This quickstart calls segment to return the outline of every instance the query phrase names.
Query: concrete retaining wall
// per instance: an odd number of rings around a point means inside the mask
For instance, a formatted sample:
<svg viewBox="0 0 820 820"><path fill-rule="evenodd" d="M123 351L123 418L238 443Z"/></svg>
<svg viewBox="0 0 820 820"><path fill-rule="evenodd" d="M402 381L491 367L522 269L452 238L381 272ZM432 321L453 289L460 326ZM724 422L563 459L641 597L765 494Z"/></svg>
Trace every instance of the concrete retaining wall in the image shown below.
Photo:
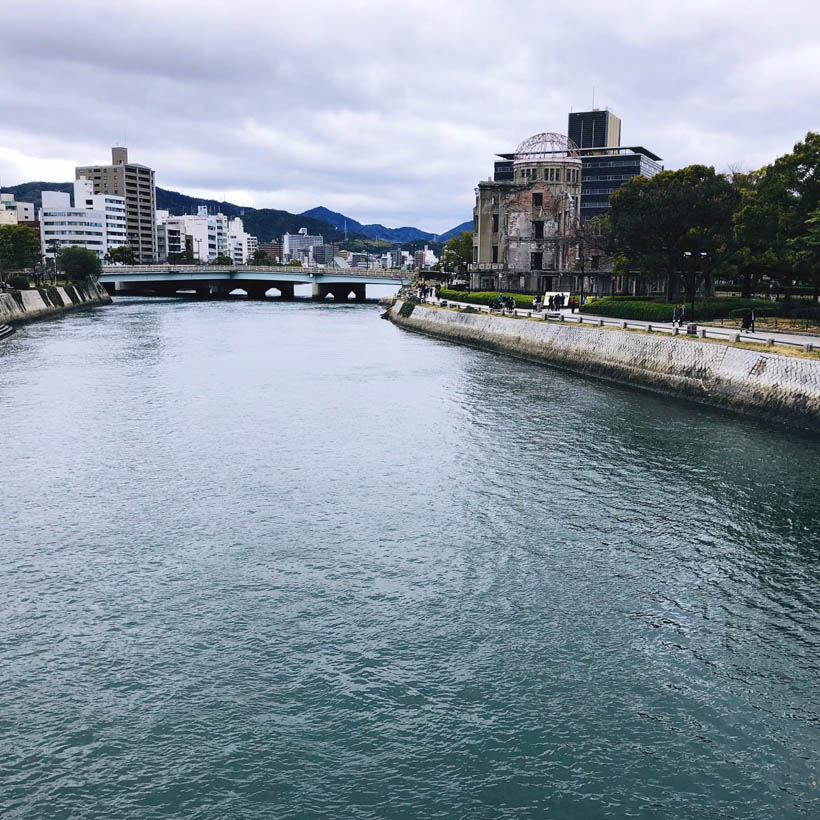
<svg viewBox="0 0 820 820"><path fill-rule="evenodd" d="M643 387L658 392L677 395L762 418L820 431L820 360L784 356L691 339L541 321L526 321L478 313L466 313L417 305L409 317L402 317L399 312L402 302L398 300L390 310L390 320L401 326L436 336L505 352L579 372Z"/></svg>
<svg viewBox="0 0 820 820"><path fill-rule="evenodd" d="M66 310L110 303L112 299L103 288L94 282L83 286L51 287L25 290L0 294L0 323L17 322L30 320L60 313Z"/></svg>

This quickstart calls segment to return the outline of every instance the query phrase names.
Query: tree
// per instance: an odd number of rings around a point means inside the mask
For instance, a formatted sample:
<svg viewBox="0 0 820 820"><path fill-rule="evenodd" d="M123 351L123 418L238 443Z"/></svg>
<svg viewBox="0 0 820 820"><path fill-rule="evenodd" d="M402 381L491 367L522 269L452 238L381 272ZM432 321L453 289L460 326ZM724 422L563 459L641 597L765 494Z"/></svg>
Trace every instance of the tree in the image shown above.
<svg viewBox="0 0 820 820"><path fill-rule="evenodd" d="M130 246L118 246L120 247L110 248L105 257L107 262L111 264L120 263L128 265L131 265L135 263L136 259L134 251Z"/></svg>
<svg viewBox="0 0 820 820"><path fill-rule="evenodd" d="M297 267L302 267L301 261L296 259L293 259L287 263L288 266Z"/></svg>
<svg viewBox="0 0 820 820"><path fill-rule="evenodd" d="M84 281L99 276L101 269L101 261L95 252L78 246L63 248L60 253L60 262L67 280L74 281Z"/></svg>
<svg viewBox="0 0 820 820"><path fill-rule="evenodd" d="M729 253L732 234L732 217L738 201L738 192L725 177L716 173L713 167L693 165L676 171L664 171L651 178L634 177L623 185L612 195L610 217L616 248L629 267L640 267L643 277L652 272L665 275L667 300L672 301L678 291L678 276L683 273L687 296L691 301L701 281L710 283L711 271ZM706 260L701 264L687 264L687 260Z"/></svg>
<svg viewBox="0 0 820 820"><path fill-rule="evenodd" d="M790 244L794 250L795 268L799 273L812 282L813 290L812 297L815 305L820 301L820 207L810 214L806 222L806 231L801 235L791 240Z"/></svg>
<svg viewBox="0 0 820 820"><path fill-rule="evenodd" d="M192 248L188 245L184 251L168 253L168 262L172 264L186 263L190 264L194 264L194 256Z"/></svg>
<svg viewBox="0 0 820 820"><path fill-rule="evenodd" d="M808 132L804 140L795 144L793 152L780 157L762 171L755 185L742 193L741 203L734 217L735 236L739 245L745 248L751 260L767 259L767 273L789 292L794 277L810 273L812 279L817 265L812 262L811 240L813 215L820 206L820 133Z"/></svg>
<svg viewBox="0 0 820 820"><path fill-rule="evenodd" d="M254 252L251 259L250 264L255 265L266 265L270 264L270 259L268 255L264 250L257 248Z"/></svg>
<svg viewBox="0 0 820 820"><path fill-rule="evenodd" d="M473 255L473 231L465 231L452 237L446 242L442 251L441 260L442 266L445 271L463 274L467 272L467 266L472 263Z"/></svg>
<svg viewBox="0 0 820 820"><path fill-rule="evenodd" d="M33 229L25 225L12 224L0 226L0 273L5 273L11 270L24 270L33 267L39 261L41 252L39 237Z"/></svg>
<svg viewBox="0 0 820 820"><path fill-rule="evenodd" d="M233 264L233 259L227 255L221 254L214 259L212 264L217 265L221 265L225 266Z"/></svg>

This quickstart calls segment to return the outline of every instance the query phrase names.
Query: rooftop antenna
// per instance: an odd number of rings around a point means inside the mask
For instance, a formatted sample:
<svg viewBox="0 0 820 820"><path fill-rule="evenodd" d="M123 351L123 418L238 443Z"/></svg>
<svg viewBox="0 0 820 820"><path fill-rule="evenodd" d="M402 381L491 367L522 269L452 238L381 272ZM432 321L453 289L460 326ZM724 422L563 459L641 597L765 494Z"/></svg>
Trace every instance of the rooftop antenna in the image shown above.
<svg viewBox="0 0 820 820"><path fill-rule="evenodd" d="M592 89L592 107L594 111L595 109L595 86L593 86Z"/></svg>

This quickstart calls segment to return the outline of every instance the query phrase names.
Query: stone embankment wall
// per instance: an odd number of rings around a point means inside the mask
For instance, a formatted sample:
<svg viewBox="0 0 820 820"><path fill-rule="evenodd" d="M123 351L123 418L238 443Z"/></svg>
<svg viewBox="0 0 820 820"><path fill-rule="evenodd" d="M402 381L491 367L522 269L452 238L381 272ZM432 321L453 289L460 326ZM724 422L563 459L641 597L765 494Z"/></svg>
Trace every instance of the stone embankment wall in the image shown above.
<svg viewBox="0 0 820 820"><path fill-rule="evenodd" d="M402 301L396 301L389 313L389 318L398 325L435 336L504 352L582 373L626 383L775 421L820 431L820 360L786 356L691 339L551 322L518 320L480 313L465 313L416 305L408 317L400 315Z"/></svg>
<svg viewBox="0 0 820 820"><path fill-rule="evenodd" d="M0 294L0 323L19 322L60 313L70 309L111 303L112 299L103 288L96 283L89 283L85 285L72 285L24 290Z"/></svg>

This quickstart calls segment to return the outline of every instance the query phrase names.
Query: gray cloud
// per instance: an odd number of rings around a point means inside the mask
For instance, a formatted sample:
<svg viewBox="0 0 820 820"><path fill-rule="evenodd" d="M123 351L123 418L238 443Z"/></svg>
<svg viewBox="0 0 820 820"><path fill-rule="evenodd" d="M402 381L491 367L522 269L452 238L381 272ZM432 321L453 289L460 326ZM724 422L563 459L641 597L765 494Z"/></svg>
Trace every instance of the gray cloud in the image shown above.
<svg viewBox="0 0 820 820"><path fill-rule="evenodd" d="M820 97L819 11L814 3L786 0L774 6L754 0L690 0L681 6L628 0L616 5L590 0L569 4L473 2L319 2L300 7L279 2L187 0L122 4L84 0L69 4L33 0L3 7L4 57L14 79L0 84L0 176L5 185L36 178L69 179L75 164L107 161L111 145L127 141L132 159L155 167L160 186L295 211L322 204L360 219L443 231L470 216L475 183L491 174L493 155L541 130L565 131L567 111L588 109L594 85L597 105L610 107L623 119L623 142L644 145L662 155L668 168L700 161L722 169L735 162L754 168L787 151L817 123L816 102Z"/></svg>

